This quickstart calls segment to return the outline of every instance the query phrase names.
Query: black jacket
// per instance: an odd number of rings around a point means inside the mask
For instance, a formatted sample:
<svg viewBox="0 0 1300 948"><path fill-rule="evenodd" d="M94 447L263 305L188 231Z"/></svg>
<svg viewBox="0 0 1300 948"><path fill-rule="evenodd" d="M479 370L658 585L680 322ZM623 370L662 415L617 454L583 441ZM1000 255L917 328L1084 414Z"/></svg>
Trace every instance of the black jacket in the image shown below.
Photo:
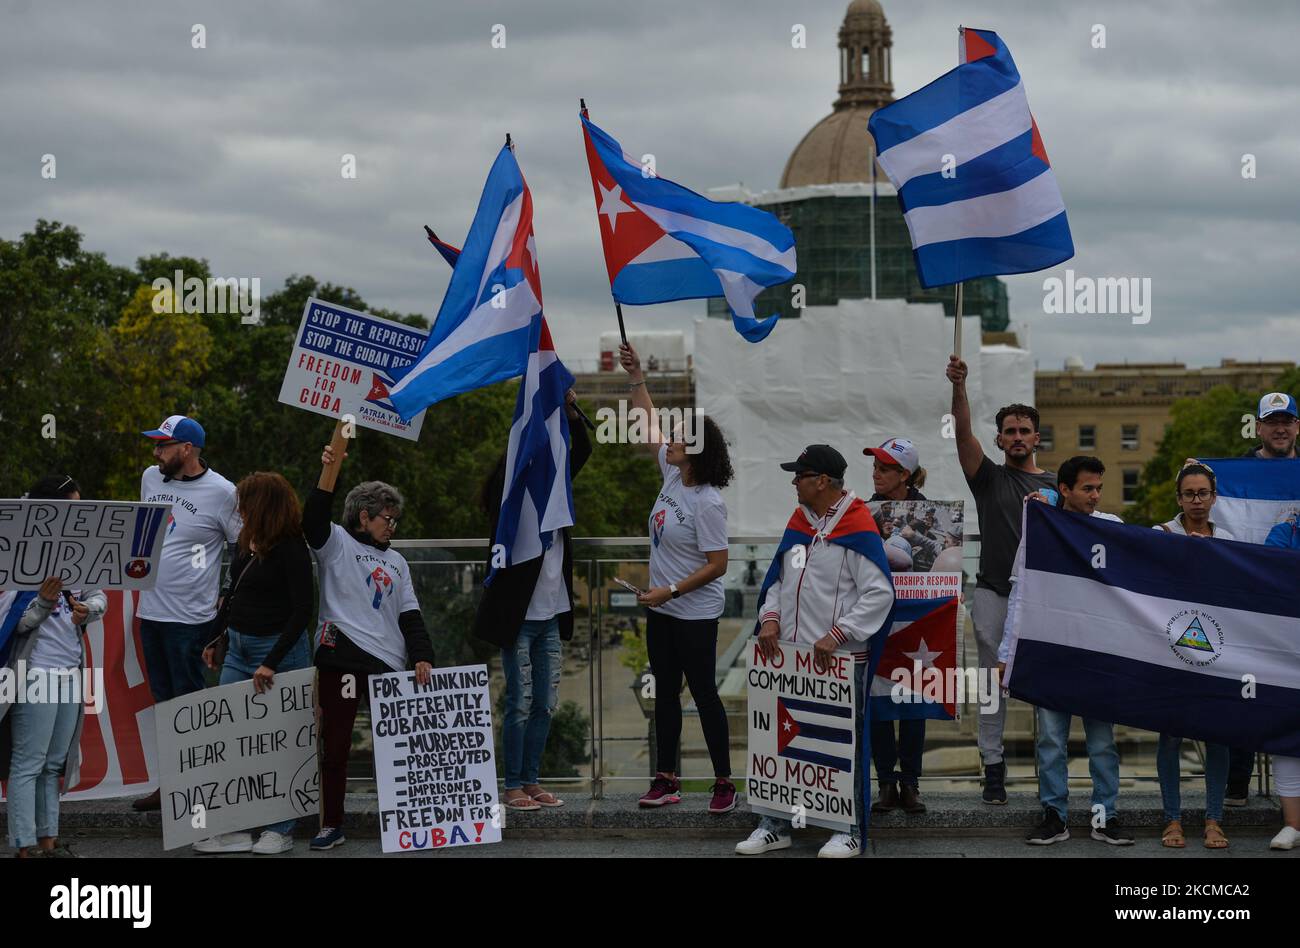
<svg viewBox="0 0 1300 948"><path fill-rule="evenodd" d="M400 670L389 668L381 661L350 641L342 631L334 627L333 632L336 644L332 647L316 645L313 661L317 667L362 674L381 674ZM334 494L316 487L311 490L303 511L303 531L308 544L314 551L325 545L330 535L330 515ZM406 646L409 668L413 669L418 662L423 661L436 665L432 644L419 610L408 610L399 615L398 624ZM389 545L377 543L365 531L349 531L352 537L361 543L383 550Z"/></svg>
<svg viewBox="0 0 1300 948"><path fill-rule="evenodd" d="M485 587L476 615L473 632L480 639L503 648L513 648L541 572L543 556L498 571L490 586ZM568 642L573 636L573 589L571 531L566 527L560 531L563 547L563 574L571 608L557 617L561 638ZM581 420L570 423L570 476L575 479L592 452L591 440ZM497 492L491 511L489 537L495 539L500 511L500 500ZM489 550L488 568L491 569L491 554Z"/></svg>

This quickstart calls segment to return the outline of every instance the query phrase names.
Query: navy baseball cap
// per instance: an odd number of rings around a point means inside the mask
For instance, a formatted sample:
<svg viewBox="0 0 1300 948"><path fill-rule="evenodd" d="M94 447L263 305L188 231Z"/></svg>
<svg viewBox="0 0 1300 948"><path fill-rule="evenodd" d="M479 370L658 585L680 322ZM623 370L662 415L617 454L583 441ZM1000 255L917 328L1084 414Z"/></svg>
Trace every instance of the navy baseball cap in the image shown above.
<svg viewBox="0 0 1300 948"><path fill-rule="evenodd" d="M783 463L779 466L784 470L793 472L806 471L824 474L836 479L842 478L847 467L847 462L837 450L828 445L820 444L807 446L795 461Z"/></svg>
<svg viewBox="0 0 1300 948"><path fill-rule="evenodd" d="M196 421L186 416L180 415L171 415L161 424L158 429L142 432L144 436L156 441L168 441L189 442L199 448L205 447L205 431Z"/></svg>

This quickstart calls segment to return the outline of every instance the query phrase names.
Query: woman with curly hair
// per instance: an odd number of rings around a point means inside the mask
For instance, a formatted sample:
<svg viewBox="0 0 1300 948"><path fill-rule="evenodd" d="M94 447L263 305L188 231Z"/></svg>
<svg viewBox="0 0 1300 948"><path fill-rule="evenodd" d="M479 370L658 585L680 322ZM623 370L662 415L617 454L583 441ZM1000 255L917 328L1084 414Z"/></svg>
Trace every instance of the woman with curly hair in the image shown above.
<svg viewBox="0 0 1300 948"><path fill-rule="evenodd" d="M656 688L657 772L648 791L638 802L645 808L680 802L681 783L675 770L682 723L680 699L683 675L694 699L716 776L709 811L718 815L734 809L736 791L731 776L728 723L715 678L718 621L724 609L723 579L728 563L727 509L720 492L734 476L722 431L711 418L702 417L702 424L678 427L669 440L663 437L636 351L626 342L620 349L620 361L630 377L633 407L645 418L649 447L655 451L664 481L649 516L651 588L637 597L647 608L647 650Z"/></svg>

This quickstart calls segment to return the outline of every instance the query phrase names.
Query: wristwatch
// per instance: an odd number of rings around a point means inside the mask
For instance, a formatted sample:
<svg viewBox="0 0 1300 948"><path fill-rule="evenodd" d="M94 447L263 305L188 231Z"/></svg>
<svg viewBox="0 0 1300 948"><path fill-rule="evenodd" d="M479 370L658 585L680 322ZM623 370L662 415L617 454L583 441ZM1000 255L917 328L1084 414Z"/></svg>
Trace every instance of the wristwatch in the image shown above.
<svg viewBox="0 0 1300 948"><path fill-rule="evenodd" d="M674 582L669 585L669 589L671 594L671 598L676 599L681 597L681 593Z"/></svg>

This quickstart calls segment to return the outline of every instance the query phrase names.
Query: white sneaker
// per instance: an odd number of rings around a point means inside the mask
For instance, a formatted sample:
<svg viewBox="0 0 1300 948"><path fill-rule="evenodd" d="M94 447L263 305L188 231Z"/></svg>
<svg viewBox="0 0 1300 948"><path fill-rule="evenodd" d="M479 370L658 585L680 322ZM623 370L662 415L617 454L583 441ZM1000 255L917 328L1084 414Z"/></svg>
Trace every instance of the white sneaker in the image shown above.
<svg viewBox="0 0 1300 948"><path fill-rule="evenodd" d="M279 854L292 851L294 844L292 836L282 834L267 829L261 835L257 843L252 846L252 853L257 854Z"/></svg>
<svg viewBox="0 0 1300 948"><path fill-rule="evenodd" d="M748 838L735 846L735 853L743 855L753 855L781 849L789 848L791 844L791 836L777 833L760 826L754 830Z"/></svg>
<svg viewBox="0 0 1300 948"><path fill-rule="evenodd" d="M192 847L196 853L205 854L218 854L248 852L253 849L251 834L244 832L238 832L220 835L195 842Z"/></svg>
<svg viewBox="0 0 1300 948"><path fill-rule="evenodd" d="M857 856L860 850L859 841L849 833L834 833L818 852L818 858L844 858Z"/></svg>
<svg viewBox="0 0 1300 948"><path fill-rule="evenodd" d="M1300 839L1300 831L1290 826L1284 826L1282 830L1270 841L1270 848L1276 850L1291 850Z"/></svg>

